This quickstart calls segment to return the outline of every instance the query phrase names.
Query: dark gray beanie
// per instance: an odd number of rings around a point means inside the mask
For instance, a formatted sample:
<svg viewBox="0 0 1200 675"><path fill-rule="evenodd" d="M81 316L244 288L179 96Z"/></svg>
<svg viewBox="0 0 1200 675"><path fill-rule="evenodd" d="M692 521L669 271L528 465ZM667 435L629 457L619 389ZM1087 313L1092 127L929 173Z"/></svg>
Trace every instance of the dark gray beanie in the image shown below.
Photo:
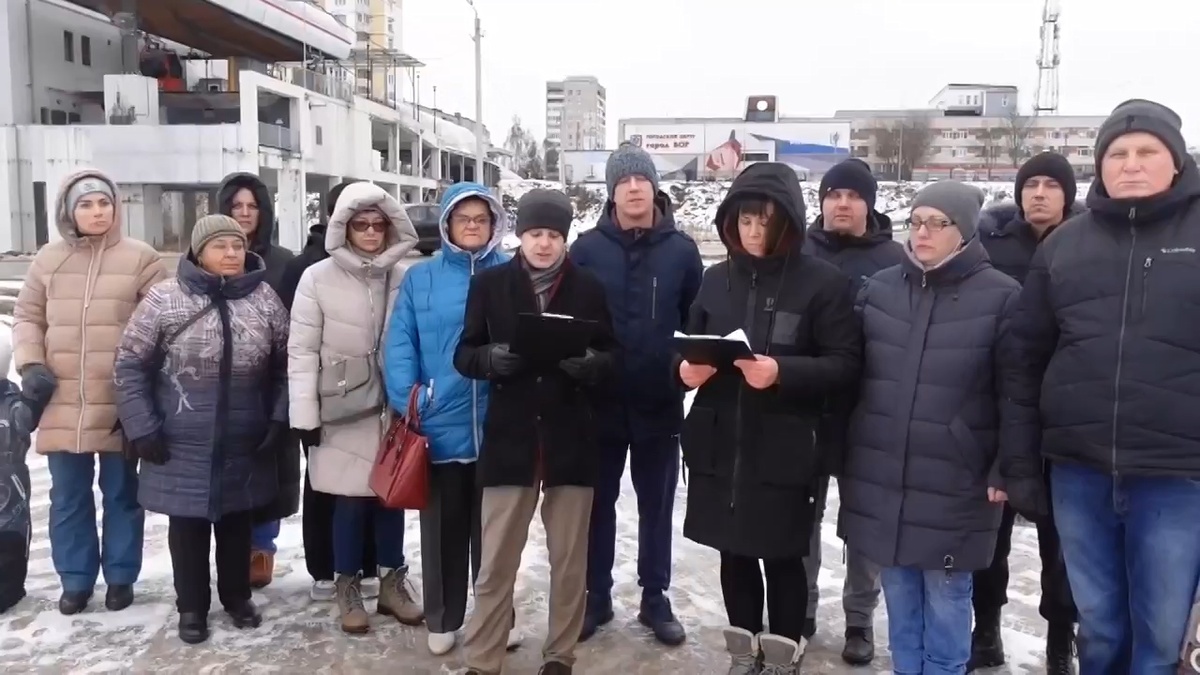
<svg viewBox="0 0 1200 675"><path fill-rule="evenodd" d="M986 197L979 188L957 181L940 181L926 186L917 193L911 205L912 211L921 206L928 206L940 210L955 224L965 242L975 236L982 207Z"/></svg>
<svg viewBox="0 0 1200 675"><path fill-rule="evenodd" d="M1171 152L1176 169L1180 169L1187 154L1187 148L1181 131L1182 123L1181 119L1175 111L1162 104L1144 99L1131 99L1118 105L1102 124L1096 137L1095 158L1097 175L1099 175L1104 154L1111 143L1121 136L1131 133L1142 132L1152 134L1161 140Z"/></svg>
<svg viewBox="0 0 1200 675"><path fill-rule="evenodd" d="M614 195L617 184L626 177L636 175L644 178L651 182L654 191L658 192L658 171L651 156L641 148L629 143L625 143L612 153L607 161L606 168L606 182L609 198Z"/></svg>
<svg viewBox="0 0 1200 675"><path fill-rule="evenodd" d="M559 233L565 240L568 236L574 217L574 208L569 198L559 190L537 188L529 191L518 201L515 231L517 237L532 229L550 229Z"/></svg>

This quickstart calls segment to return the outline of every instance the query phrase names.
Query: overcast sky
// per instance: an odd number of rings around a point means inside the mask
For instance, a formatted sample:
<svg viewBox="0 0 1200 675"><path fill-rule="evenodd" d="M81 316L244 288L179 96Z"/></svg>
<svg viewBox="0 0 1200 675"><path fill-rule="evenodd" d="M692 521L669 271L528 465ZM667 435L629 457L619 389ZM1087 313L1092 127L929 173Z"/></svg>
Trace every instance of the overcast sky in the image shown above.
<svg viewBox="0 0 1200 675"><path fill-rule="evenodd" d="M1018 85L1023 110L1033 105L1042 0L519 0L476 0L484 26L484 119L496 144L502 143L513 115L519 115L540 140L544 135L544 82L570 75L595 75L608 90L608 144L616 142L618 119L634 117L739 116L749 94L776 94L783 115L828 116L837 109L921 107L947 82L975 82ZM1122 100L1133 97L1153 98L1172 107L1183 117L1185 138L1200 146L1200 1L1184 0L1061 0L1060 113L1065 114L1104 114ZM474 116L473 14L466 0L403 0L403 50L428 64L421 74L421 103L430 103L436 83L438 108Z"/></svg>

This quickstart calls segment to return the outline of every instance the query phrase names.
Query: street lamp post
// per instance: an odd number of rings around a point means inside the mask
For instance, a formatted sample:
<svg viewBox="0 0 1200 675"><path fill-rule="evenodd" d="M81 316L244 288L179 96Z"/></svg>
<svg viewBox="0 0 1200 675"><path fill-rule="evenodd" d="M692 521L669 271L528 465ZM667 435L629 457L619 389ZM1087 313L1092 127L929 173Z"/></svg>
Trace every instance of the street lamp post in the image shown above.
<svg viewBox="0 0 1200 675"><path fill-rule="evenodd" d="M485 184L484 171L486 156L482 119L483 112L482 93L482 34L480 17L474 0L465 0L471 7L474 14L474 33L473 38L475 45L475 94L476 104L475 119L476 160L475 177L477 182Z"/></svg>

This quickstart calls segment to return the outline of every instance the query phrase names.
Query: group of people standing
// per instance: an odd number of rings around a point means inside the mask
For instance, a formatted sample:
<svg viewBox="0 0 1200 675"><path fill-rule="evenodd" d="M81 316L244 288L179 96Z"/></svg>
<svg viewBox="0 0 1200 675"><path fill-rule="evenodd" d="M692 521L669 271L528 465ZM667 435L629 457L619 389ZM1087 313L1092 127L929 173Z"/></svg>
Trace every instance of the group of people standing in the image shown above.
<svg viewBox="0 0 1200 675"><path fill-rule="evenodd" d="M36 440L52 471L50 542L65 615L85 610L102 571L109 611L128 608L140 569L144 510L167 514L181 639L195 644L209 637L209 542L215 537L218 597L233 626L252 629L262 620L250 590L270 583L278 521L303 507L304 546L314 600L336 601L341 630L356 635L372 629L365 599L402 624L429 626L428 650L443 656L461 642L468 674L495 675L516 640L513 592L531 521L540 502L550 562L549 624L542 674L572 673L576 646L612 621L617 499L626 464L637 496L639 620L665 646L687 640L669 599L674 499L681 467L688 480L684 536L717 551L731 675L798 673L817 621L822 519L834 477L840 503L837 531L846 544L844 661L861 666L875 659L874 612L883 593L893 667L901 675L960 673L1004 663L1000 629L1013 524L1018 513L1038 525L1048 673L1072 673L1075 650L1085 674L1173 674L1200 575L1198 423L1188 414L1200 335L1185 308L1200 303L1193 273L1200 240L1200 172L1185 151L1178 116L1159 104L1138 100L1118 106L1096 137L1097 180L1081 205L1069 161L1053 153L1036 154L1017 173L1015 204L985 208L982 191L951 180L928 185L914 198L907 245L892 240L892 222L875 209L876 183L865 163L850 158L826 172L818 192L821 214L810 227L796 173L783 163L753 163L736 178L715 217L728 257L705 271L696 243L677 228L651 156L627 144L607 164L608 203L598 225L567 246L574 212L565 194L534 189L519 200L514 228L521 245L511 257L498 246L509 218L482 184L455 184L441 197L441 255L408 267L403 260L418 240L402 204L370 182L340 184L328 197L328 218L297 257L271 243L275 224L266 185L250 174L232 175L219 189L219 212L194 223L189 251L172 275L149 246L121 236L116 185L96 171L66 180L56 203L61 239L39 251L16 304L13 354L28 397L48 400ZM403 511L384 507L368 484L384 433L413 397L430 459L428 505L420 511L421 597L407 575ZM596 326L585 352L558 362L513 350L519 315L543 313L589 320ZM741 330L754 356L721 367L684 361L671 346L673 334L726 335ZM97 533L92 492L97 463L104 518Z"/></svg>

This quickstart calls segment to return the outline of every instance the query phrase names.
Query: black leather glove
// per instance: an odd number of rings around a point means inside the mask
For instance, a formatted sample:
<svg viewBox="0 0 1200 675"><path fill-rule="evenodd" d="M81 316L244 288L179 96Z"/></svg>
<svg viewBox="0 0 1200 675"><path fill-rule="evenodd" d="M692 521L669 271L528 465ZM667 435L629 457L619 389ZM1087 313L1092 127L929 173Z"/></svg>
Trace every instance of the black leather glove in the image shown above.
<svg viewBox="0 0 1200 675"><path fill-rule="evenodd" d="M165 464L171 458L161 433L156 433L149 436L131 441L136 459L155 465Z"/></svg>
<svg viewBox="0 0 1200 675"><path fill-rule="evenodd" d="M294 430L296 435L300 442L306 449L320 445L321 435L321 428L319 428L309 430L299 429Z"/></svg>
<svg viewBox="0 0 1200 675"><path fill-rule="evenodd" d="M256 452L261 453L270 452L274 452L277 448L279 442L283 437L287 430L287 426L282 423L273 421L268 424L267 430L262 440L257 447Z"/></svg>
<svg viewBox="0 0 1200 675"><path fill-rule="evenodd" d="M598 354L593 350L589 348L583 356L568 358L559 362L559 368L574 380L587 384L594 384L599 378L599 366L600 362Z"/></svg>
<svg viewBox="0 0 1200 675"><path fill-rule="evenodd" d="M504 377L516 374L523 367L523 359L509 350L509 344L492 344L488 353L488 371L494 375Z"/></svg>
<svg viewBox="0 0 1200 675"><path fill-rule="evenodd" d="M1006 481L1006 492L1009 504L1012 509L1027 520L1036 524L1045 520L1050 517L1050 509L1047 490L1044 480L1036 476L1025 479L1014 479L1010 477Z"/></svg>
<svg viewBox="0 0 1200 675"><path fill-rule="evenodd" d="M27 364L20 372L22 380L21 385L23 397L30 401L36 424L41 415L42 411L51 399L57 387L58 381L55 375L43 364Z"/></svg>

